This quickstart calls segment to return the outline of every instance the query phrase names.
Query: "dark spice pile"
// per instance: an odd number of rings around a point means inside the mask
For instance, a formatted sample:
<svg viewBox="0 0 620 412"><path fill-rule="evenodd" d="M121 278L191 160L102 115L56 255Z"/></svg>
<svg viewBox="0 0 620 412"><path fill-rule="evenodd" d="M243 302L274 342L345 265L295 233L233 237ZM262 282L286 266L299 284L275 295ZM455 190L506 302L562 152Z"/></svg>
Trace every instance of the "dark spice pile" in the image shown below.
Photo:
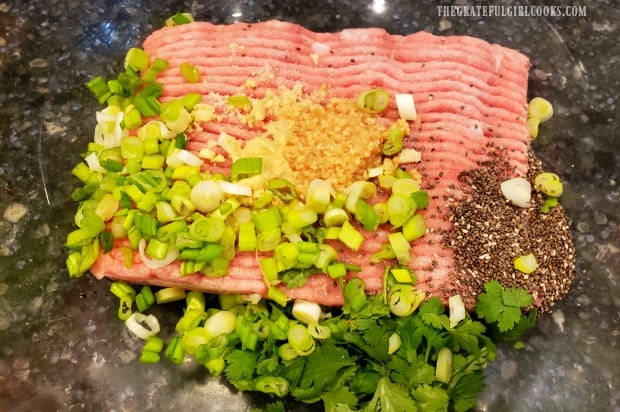
<svg viewBox="0 0 620 412"><path fill-rule="evenodd" d="M501 193L500 184L506 177L507 166L496 161L462 174L460 178L467 188L463 199L451 205L453 230L444 237L445 244L454 250L456 267L460 269L454 279L465 301L474 302L476 295L482 291L485 282L495 278L505 287L524 287L533 295L535 305L543 312L550 311L554 303L566 296L575 273L575 249L567 218L561 205L555 207L547 214L541 213L540 208L544 201L544 196L534 190L530 208L520 208L512 205ZM532 273L527 275L513 268L516 257L533 253L538 261L538 268ZM541 162L530 153L528 179L533 184L534 177L542 171Z"/></svg>

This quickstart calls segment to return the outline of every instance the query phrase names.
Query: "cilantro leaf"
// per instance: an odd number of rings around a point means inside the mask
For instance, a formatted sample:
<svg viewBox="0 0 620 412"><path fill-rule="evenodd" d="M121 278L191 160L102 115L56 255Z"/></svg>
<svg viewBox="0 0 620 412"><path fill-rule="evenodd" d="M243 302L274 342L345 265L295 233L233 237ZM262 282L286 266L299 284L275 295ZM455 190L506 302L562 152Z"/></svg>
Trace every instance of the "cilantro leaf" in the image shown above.
<svg viewBox="0 0 620 412"><path fill-rule="evenodd" d="M384 377L380 379L377 388L373 397L371 400L363 410L365 412L375 411L390 412L401 412L403 411L414 412L418 410L414 401L409 395L409 393L401 386Z"/></svg>
<svg viewBox="0 0 620 412"><path fill-rule="evenodd" d="M357 406L358 400L357 396L346 386L337 386L324 393L321 397L324 403L324 409L327 411L331 411L337 408L336 405L342 409L342 405L352 408Z"/></svg>
<svg viewBox="0 0 620 412"><path fill-rule="evenodd" d="M409 350L407 356L408 360L398 356L393 356L390 360L388 367L392 371L389 376L393 382L397 383L407 388L410 388L424 383L429 384L433 382L435 378L435 368L429 364L420 356L418 356L414 350Z"/></svg>
<svg viewBox="0 0 620 412"><path fill-rule="evenodd" d="M450 391L449 394L453 402L454 410L458 412L465 412L471 410L475 407L478 395L482 392L485 387L485 378L482 371L478 371L462 376Z"/></svg>
<svg viewBox="0 0 620 412"><path fill-rule="evenodd" d="M495 280L485 283L485 293L480 294L475 308L475 313L489 323L496 324L500 332L508 332L520 322L522 314L522 308L530 304L532 297L525 290L512 288L504 289L498 281Z"/></svg>
<svg viewBox="0 0 620 412"><path fill-rule="evenodd" d="M307 357L302 375L296 388L290 391L296 399L305 400L319 396L328 383L335 379L338 375L341 369L355 364L355 359L349 356L348 352L344 349L330 343L326 343L318 348Z"/></svg>
<svg viewBox="0 0 620 412"><path fill-rule="evenodd" d="M366 368L365 368L357 371L357 372L349 383L349 387L350 387L352 391L359 395L365 395L374 393L378 385L379 380L381 379L381 375L376 371Z"/></svg>
<svg viewBox="0 0 620 412"><path fill-rule="evenodd" d="M279 400L274 402L270 403L266 406L266 412L285 412L285 408L283 403Z"/></svg>
<svg viewBox="0 0 620 412"><path fill-rule="evenodd" d="M252 378L253 372L256 366L256 355L252 353L236 349L225 356L226 366L224 370L226 376L229 381L234 384L237 381L248 380Z"/></svg>
<svg viewBox="0 0 620 412"><path fill-rule="evenodd" d="M450 336L450 346L455 350L462 350L475 354L479 353L479 339L486 330L485 326L479 322L475 321L469 320L462 321L456 328L449 329L448 332Z"/></svg>
<svg viewBox="0 0 620 412"><path fill-rule="evenodd" d="M450 397L443 387L423 384L411 391L413 397L418 403L421 410L426 411L432 411L439 412L448 411Z"/></svg>
<svg viewBox="0 0 620 412"><path fill-rule="evenodd" d="M526 290L519 288L507 288L502 291L502 297L503 301L506 306L520 307L520 308L528 306L532 302L533 298Z"/></svg>

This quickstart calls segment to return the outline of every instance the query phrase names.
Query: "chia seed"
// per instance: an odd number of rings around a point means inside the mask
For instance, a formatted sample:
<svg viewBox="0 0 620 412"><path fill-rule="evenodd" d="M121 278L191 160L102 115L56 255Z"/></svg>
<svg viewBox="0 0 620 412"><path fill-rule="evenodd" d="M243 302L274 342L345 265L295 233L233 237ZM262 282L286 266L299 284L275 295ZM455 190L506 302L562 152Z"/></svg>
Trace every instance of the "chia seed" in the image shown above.
<svg viewBox="0 0 620 412"><path fill-rule="evenodd" d="M542 312L550 312L555 303L567 294L575 274L575 250L568 220L561 205L552 208L548 214L541 213L540 208L545 199L539 192L532 192L531 208L517 208L506 200L500 190L500 183L510 177L513 171L507 163L496 160L464 173L458 177L465 186L463 199L451 203L448 219L453 222L453 230L444 236L444 244L453 250L457 269L454 280L462 288L459 292L464 301L473 303L477 294L482 292L486 282L495 279L505 287L519 287L527 289L533 296L535 305ZM514 268L514 260L518 257L533 252L538 262L538 268L528 276ZM534 177L543 171L539 160L530 152L528 158L529 167L527 178L533 184Z"/></svg>

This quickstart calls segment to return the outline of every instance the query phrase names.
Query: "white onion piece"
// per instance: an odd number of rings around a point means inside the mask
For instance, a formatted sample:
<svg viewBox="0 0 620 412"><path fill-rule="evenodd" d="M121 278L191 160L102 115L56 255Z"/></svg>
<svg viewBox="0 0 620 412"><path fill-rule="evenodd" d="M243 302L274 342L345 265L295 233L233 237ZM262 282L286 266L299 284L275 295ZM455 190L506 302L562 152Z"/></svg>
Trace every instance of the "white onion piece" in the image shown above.
<svg viewBox="0 0 620 412"><path fill-rule="evenodd" d="M412 94L396 94L395 98L399 115L402 119L406 120L413 121L417 119L417 114L414 101L414 98Z"/></svg>
<svg viewBox="0 0 620 412"><path fill-rule="evenodd" d="M416 163L421 161L421 152L416 151L415 149L410 148L402 149L400 153L395 159L398 164Z"/></svg>
<svg viewBox="0 0 620 412"><path fill-rule="evenodd" d="M217 182L206 180L197 183L192 189L190 193L190 200L195 207L201 212L206 213L213 211L219 207L223 199L222 189L220 187Z"/></svg>
<svg viewBox="0 0 620 412"><path fill-rule="evenodd" d="M179 167L185 165L194 166L198 166L202 165L203 161L198 157L192 153L184 149L174 149L170 155L166 159L166 163L170 166L175 167Z"/></svg>
<svg viewBox="0 0 620 412"><path fill-rule="evenodd" d="M159 323L157 319L154 315L146 315L140 312L136 312L131 315L125 320L125 324L129 331L138 337L142 339L147 339L148 337L156 335L160 331L160 327Z"/></svg>
<svg viewBox="0 0 620 412"><path fill-rule="evenodd" d="M163 259L153 259L148 257L145 253L146 243L146 239L141 239L139 242L138 248L141 259L144 264L151 269L158 269L168 265L174 261L175 261L179 254L178 250L172 247L169 247L165 258Z"/></svg>
<svg viewBox="0 0 620 412"><path fill-rule="evenodd" d="M124 134L121 126L124 116L123 112L113 106L110 106L105 109L96 113L97 122L94 133L94 139L95 143L100 144L106 148L120 146L121 140Z"/></svg>
<svg viewBox="0 0 620 412"><path fill-rule="evenodd" d="M222 192L233 195L252 196L252 189L248 186L243 185L241 184L224 181L218 181L219 187Z"/></svg>
<svg viewBox="0 0 620 412"><path fill-rule="evenodd" d="M198 157L192 153L187 150L183 149L181 149L179 154L178 156L181 161L190 166L198 166L202 165L203 161Z"/></svg>
<svg viewBox="0 0 620 412"><path fill-rule="evenodd" d="M529 181L524 178L519 177L511 179L505 181L500 184L501 191L505 198L510 201L513 205L525 208L530 207L531 193L531 185Z"/></svg>
<svg viewBox="0 0 620 412"><path fill-rule="evenodd" d="M456 294L458 295L451 296L448 301L449 305L449 315L450 327L453 328L461 321L465 319L466 315L466 309L463 301L460 295Z"/></svg>
<svg viewBox="0 0 620 412"><path fill-rule="evenodd" d="M380 166L374 167L367 170L368 176L368 178L372 178L377 177L383 174L384 173L384 169L382 165Z"/></svg>
<svg viewBox="0 0 620 412"><path fill-rule="evenodd" d="M105 173L106 171L100 164L97 154L93 152L86 156L84 159L88 166L91 171Z"/></svg>
<svg viewBox="0 0 620 412"><path fill-rule="evenodd" d="M321 312L321 307L317 304L313 302L308 301L301 299L297 299L294 303L292 309L292 314L296 319L305 324L309 324L313 322L317 322L320 320Z"/></svg>

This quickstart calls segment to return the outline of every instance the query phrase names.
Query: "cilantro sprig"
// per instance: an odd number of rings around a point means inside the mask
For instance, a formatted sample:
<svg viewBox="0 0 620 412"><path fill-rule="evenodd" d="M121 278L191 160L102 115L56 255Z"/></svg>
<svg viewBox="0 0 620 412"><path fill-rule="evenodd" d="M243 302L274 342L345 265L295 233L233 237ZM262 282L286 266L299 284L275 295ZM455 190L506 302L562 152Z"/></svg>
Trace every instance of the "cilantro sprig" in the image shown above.
<svg viewBox="0 0 620 412"><path fill-rule="evenodd" d="M452 326L446 308L438 297L427 298L412 315L401 317L392 315L384 294L369 296L364 293L364 285L359 278L342 286L346 302L342 310L321 321L321 326L329 328L330 333L316 340L314 349L302 356L292 353L287 341L287 329L297 321L290 315L290 308L283 308L272 302L240 303L225 309L236 314L236 331L220 337L217 351L208 351L209 342L199 346L194 357L214 374L222 374L237 390L261 392L273 398L266 410L270 412L285 411L285 399L313 404L320 403L326 411L342 412L397 411L467 411L475 407L477 398L485 386L484 368L495 359L496 343L508 339L516 339L535 323L536 311L526 312L532 303L532 296L520 288L503 288L498 281L488 282L480 295L474 311ZM439 358L448 351L450 370L439 372ZM189 332L177 329L177 335L170 340L184 342L183 336ZM390 351L390 338L397 336L401 345ZM201 319L205 319L220 309L210 308ZM213 368L214 363L224 367Z"/></svg>

